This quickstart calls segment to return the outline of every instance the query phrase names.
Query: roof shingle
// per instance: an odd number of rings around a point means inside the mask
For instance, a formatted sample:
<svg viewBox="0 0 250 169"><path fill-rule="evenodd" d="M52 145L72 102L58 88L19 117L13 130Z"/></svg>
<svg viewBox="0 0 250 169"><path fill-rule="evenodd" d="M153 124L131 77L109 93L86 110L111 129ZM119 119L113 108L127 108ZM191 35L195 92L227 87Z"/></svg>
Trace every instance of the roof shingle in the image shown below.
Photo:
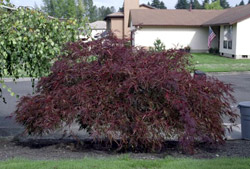
<svg viewBox="0 0 250 169"><path fill-rule="evenodd" d="M222 14L210 20L203 24L206 25L222 25L227 24L231 25L243 20L250 17L250 3L249 5L245 5L233 8L226 9L223 11L226 11Z"/></svg>
<svg viewBox="0 0 250 169"><path fill-rule="evenodd" d="M222 10L167 10L147 10L137 9L131 10L130 17L132 21L133 25L138 26L142 25L147 26L203 26L214 25L229 24L233 24L240 21L250 17L250 5L247 5L243 6Z"/></svg>

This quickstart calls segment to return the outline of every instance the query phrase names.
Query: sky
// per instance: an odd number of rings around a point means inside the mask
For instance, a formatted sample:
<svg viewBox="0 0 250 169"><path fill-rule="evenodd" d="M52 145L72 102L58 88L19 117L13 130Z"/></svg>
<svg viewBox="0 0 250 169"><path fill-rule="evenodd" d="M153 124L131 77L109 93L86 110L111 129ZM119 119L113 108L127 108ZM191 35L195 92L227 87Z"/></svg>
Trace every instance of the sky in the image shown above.
<svg viewBox="0 0 250 169"><path fill-rule="evenodd" d="M123 5L123 1L125 0L93 0L94 4L99 7L102 6L106 6L106 7L110 6L114 6L116 9L117 10ZM11 2L17 6L34 6L35 2L38 6L42 6L42 0L11 0ZM160 0L164 2L168 9L174 9L175 4L177 3L177 0ZM227 0L230 4L231 6L235 6L235 5L240 3L242 1L240 0ZM140 0L140 4L144 3L147 4L147 2L151 1L153 0ZM245 3L249 2L247 1L249 0L244 0ZM201 2L204 0L198 0Z"/></svg>

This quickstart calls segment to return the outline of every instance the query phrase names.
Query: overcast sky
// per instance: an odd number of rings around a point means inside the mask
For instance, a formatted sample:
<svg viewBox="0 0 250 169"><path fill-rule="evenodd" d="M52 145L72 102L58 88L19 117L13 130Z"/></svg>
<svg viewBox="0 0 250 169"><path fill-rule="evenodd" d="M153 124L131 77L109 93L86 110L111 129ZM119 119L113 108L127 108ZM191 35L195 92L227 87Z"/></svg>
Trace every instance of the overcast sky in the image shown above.
<svg viewBox="0 0 250 169"><path fill-rule="evenodd" d="M125 0L93 0L94 4L98 6L98 7L103 6L113 6L117 9L116 10L123 5L123 1ZM42 6L42 0L11 0L11 2L15 4L17 6L34 6L35 2L38 6ZM177 0L163 0L168 9L174 9L174 7L177 2ZM231 6L235 6L235 5L240 3L242 1L240 0L228 0ZM150 1L150 2L153 0L140 0L140 3L146 3ZM244 0L246 4L248 1L248 0ZM198 0L201 2L204 0Z"/></svg>

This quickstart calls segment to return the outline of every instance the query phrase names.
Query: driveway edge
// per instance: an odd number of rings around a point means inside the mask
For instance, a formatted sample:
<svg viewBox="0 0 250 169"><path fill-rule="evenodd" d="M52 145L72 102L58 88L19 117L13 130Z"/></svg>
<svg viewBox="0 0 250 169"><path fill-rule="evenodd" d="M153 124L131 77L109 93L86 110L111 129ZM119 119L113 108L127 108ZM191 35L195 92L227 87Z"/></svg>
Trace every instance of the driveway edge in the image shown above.
<svg viewBox="0 0 250 169"><path fill-rule="evenodd" d="M218 76L231 75L242 75L242 74L246 75L250 75L250 71L245 71L243 72L207 72L206 74L210 76L216 76L214 75Z"/></svg>
<svg viewBox="0 0 250 169"><path fill-rule="evenodd" d="M31 81L32 78L18 78L20 79L16 79L15 82L26 82ZM10 82L13 82L13 79L11 78L3 78L4 82L8 82L6 83ZM35 79L36 81L39 79Z"/></svg>

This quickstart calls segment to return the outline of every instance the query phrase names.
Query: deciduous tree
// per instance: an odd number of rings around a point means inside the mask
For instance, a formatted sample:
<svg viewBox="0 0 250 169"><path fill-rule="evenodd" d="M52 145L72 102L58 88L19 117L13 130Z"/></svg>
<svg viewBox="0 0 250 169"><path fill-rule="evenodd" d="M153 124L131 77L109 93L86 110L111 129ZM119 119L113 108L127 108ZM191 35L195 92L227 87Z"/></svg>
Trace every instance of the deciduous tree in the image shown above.
<svg viewBox="0 0 250 169"><path fill-rule="evenodd" d="M228 0L220 0L220 4L222 8L227 9L225 8L230 8L230 6L228 2L226 1ZM213 0L214 3L216 0Z"/></svg>
<svg viewBox="0 0 250 169"><path fill-rule="evenodd" d="M205 9L205 5L210 3L210 0L204 0L202 4L202 8Z"/></svg>
<svg viewBox="0 0 250 169"><path fill-rule="evenodd" d="M231 86L216 79L208 77L197 78L192 76L187 68L191 66L189 62L190 58L185 52L171 50L159 52L147 51L143 49L136 49L126 44L129 42L112 37L86 43L78 42L67 45L69 53L65 55L61 55L59 60L54 63L51 74L38 82L38 93L34 96L28 96L22 97L15 112L16 121L23 125L29 134L46 134L77 122L80 130L85 129L96 142L108 139L107 145L111 146L116 144L120 150L148 151L158 151L163 149L167 140L171 138L178 139L180 146L187 152L194 153L194 145L200 142L212 145L223 143L226 130L222 118L226 116L233 124L238 116L233 111L231 107L234 100Z"/></svg>
<svg viewBox="0 0 250 169"><path fill-rule="evenodd" d="M11 12L0 6L0 53L0 84L6 87L3 78L8 76L14 79L26 76L37 78L48 74L52 63L56 60L56 56L61 55L61 50L65 44L65 43L75 41L77 40L79 26L75 19L63 20L63 21L55 18L53 19L46 14L32 9L24 8L13 9ZM0 2L0 5L9 5L6 3ZM2 98L2 92L0 87L0 98ZM13 95L15 94L9 89L7 90ZM80 26L86 25L84 24Z"/></svg>
<svg viewBox="0 0 250 169"><path fill-rule="evenodd" d="M209 9L210 10L212 9L219 10L224 8L220 5L220 0L216 0L218 1L215 1L210 4L205 4L205 9Z"/></svg>

